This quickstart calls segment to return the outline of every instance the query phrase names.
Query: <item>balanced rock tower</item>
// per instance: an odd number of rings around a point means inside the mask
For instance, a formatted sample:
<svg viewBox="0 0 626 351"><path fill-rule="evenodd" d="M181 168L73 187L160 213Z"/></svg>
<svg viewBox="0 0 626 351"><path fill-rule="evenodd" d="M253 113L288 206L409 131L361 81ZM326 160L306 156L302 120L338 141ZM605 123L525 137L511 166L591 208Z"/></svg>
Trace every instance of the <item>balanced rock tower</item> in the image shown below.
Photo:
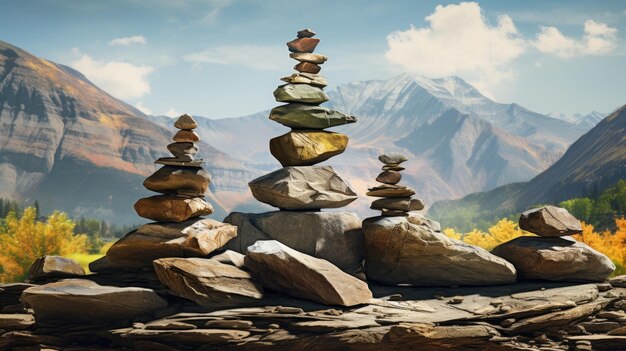
<svg viewBox="0 0 626 351"><path fill-rule="evenodd" d="M369 189L367 195L381 198L373 202L371 208L383 211L382 215L365 219L362 225L365 241L365 271L368 281L374 281L388 285L442 286L471 285L488 285L514 283L516 279L516 270L512 264L501 258L491 254L486 250L449 238L441 232L441 224L412 211L422 210L424 206L422 202L411 198L415 193L413 189L398 184L403 176L399 173L405 169L399 165L408 159L402 154L383 154L378 159L384 163L383 172L375 179L383 184Z"/></svg>
<svg viewBox="0 0 626 351"><path fill-rule="evenodd" d="M343 207L355 200L358 196L331 166L318 166L317 164L341 153L346 149L349 139L346 135L325 130L335 126L356 122L358 118L319 105L330 99L323 89L327 84L326 79L318 74L322 65L328 58L323 55L313 53L319 41L311 29L299 31L296 39L287 43L291 58L299 62L294 68L297 72L281 79L287 84L280 85L273 93L277 101L286 103L271 110L269 118L292 130L270 140L270 152L284 167L251 181L249 185L254 197L261 202L277 207L280 211L257 214L232 213L224 221L239 227L239 235L228 243L228 248L243 253L258 240L275 240L293 249L309 255L327 260L344 271L354 275L362 272L363 240L360 220L356 214L349 212L323 212L322 209Z"/></svg>
<svg viewBox="0 0 626 351"><path fill-rule="evenodd" d="M174 142L166 146L174 157L161 157L154 162L163 166L145 180L143 184L147 189L161 194L137 200L134 207L139 216L156 221L141 226L116 242L108 251L106 256L90 265L91 271L99 272L122 269L145 269L152 272L154 259L170 257L206 257L237 235L236 227L210 219L205 219L201 217L212 213L212 206L203 199L211 179L209 173L202 168L203 160L194 158L198 150L199 135L193 131L198 125L190 115L184 114L178 118L174 125L178 130L173 137Z"/></svg>
<svg viewBox="0 0 626 351"><path fill-rule="evenodd" d="M599 252L582 242L576 240L570 236L583 233L581 222L565 209L549 205L543 207L531 209L521 214L519 221L519 228L537 235L535 236L523 236L513 239L494 248L492 253L509 261L516 267L520 279L539 279L557 281L602 282L614 272L616 268L615 264L605 255Z"/></svg>

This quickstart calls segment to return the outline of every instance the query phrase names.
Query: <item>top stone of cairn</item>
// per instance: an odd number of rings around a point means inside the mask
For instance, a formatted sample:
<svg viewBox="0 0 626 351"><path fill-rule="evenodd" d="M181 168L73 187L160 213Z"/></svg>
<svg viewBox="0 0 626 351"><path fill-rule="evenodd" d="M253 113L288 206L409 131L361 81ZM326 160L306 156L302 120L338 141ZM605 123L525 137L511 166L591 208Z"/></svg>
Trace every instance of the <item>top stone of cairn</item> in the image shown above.
<svg viewBox="0 0 626 351"><path fill-rule="evenodd" d="M310 38L316 35L316 32L308 28L306 29L304 29L297 32L297 38Z"/></svg>
<svg viewBox="0 0 626 351"><path fill-rule="evenodd" d="M408 160L406 156L402 154L398 153L390 153L388 154L384 154L379 156L379 160L383 163L387 165L398 165Z"/></svg>
<svg viewBox="0 0 626 351"><path fill-rule="evenodd" d="M184 115L180 116L174 124L175 127L179 129L185 130L189 130L197 128L197 122L191 116L187 114L182 114Z"/></svg>

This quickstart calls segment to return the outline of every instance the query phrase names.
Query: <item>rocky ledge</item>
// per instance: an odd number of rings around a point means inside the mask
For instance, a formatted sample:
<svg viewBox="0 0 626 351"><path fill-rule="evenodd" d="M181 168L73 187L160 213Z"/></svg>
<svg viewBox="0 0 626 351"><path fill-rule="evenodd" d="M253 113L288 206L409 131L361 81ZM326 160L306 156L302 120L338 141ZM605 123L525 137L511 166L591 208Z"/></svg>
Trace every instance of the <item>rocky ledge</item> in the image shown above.
<svg viewBox="0 0 626 351"><path fill-rule="evenodd" d="M173 296L163 296L170 304L166 307L161 299L140 289L133 291L117 291L113 288L101 288L98 296L88 296L89 304L96 300L102 309L100 314L77 316L75 320L35 319L31 308L18 301L22 291L28 289L24 296L38 309L42 303L45 308L55 307L56 301L41 299L35 303L32 296L43 293L41 288L31 284L0 284L1 307L0 318L0 350L232 350L416 350L521 350L626 350L626 276L621 276L604 283L575 285L555 282L522 282L512 285L485 287L433 288L397 287L369 285L375 297L364 304L350 307L330 307L273 293L266 293L262 299L247 301L231 308L203 307ZM136 311L143 308L142 314L131 319L124 319L123 307ZM58 281L56 288L60 290L64 282L68 282L73 293L77 293L77 279ZM116 308L114 322L101 317L107 314L106 302ZM123 302L116 295L124 293Z"/></svg>

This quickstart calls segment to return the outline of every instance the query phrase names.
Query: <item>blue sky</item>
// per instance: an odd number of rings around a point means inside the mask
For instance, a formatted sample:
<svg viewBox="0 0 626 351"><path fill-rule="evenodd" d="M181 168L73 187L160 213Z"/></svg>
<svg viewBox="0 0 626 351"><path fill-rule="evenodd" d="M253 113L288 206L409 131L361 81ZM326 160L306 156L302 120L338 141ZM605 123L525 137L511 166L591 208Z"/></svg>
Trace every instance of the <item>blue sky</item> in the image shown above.
<svg viewBox="0 0 626 351"><path fill-rule="evenodd" d="M297 30L308 27L315 29L321 42L316 51L330 57L321 70L330 82L329 88L356 80L385 79L406 71L432 77L459 75L499 102L515 102L538 112L588 113L594 110L607 112L626 103L626 1L482 1L478 2L321 0L315 1L281 1L211 0L186 1L168 0L14 1L0 0L3 15L0 24L0 38L44 58L75 67L108 92L152 114L177 114L184 112L215 118L251 114L274 106L272 92L282 76L290 74L295 61L289 59L285 43L294 38Z"/></svg>

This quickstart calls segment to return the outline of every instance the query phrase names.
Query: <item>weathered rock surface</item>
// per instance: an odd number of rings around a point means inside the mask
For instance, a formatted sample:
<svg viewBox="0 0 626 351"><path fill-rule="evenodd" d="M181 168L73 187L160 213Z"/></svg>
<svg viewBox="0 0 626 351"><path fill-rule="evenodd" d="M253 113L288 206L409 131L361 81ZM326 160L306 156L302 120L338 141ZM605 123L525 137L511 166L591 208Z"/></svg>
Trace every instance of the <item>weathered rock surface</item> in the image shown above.
<svg viewBox="0 0 626 351"><path fill-rule="evenodd" d="M408 159L405 155L398 153L391 153L387 154L384 154L379 156L379 160L383 163L387 165L392 165L396 166L408 160Z"/></svg>
<svg viewBox="0 0 626 351"><path fill-rule="evenodd" d="M343 207L355 200L358 196L343 179L329 166L317 166L313 167L285 167L253 180L249 184L253 196L258 200L272 206L288 210L300 210Z"/></svg>
<svg viewBox="0 0 626 351"><path fill-rule="evenodd" d="M289 56L294 59L303 62L309 62L317 64L322 64L328 60L328 57L323 55L310 53L291 53Z"/></svg>
<svg viewBox="0 0 626 351"><path fill-rule="evenodd" d="M200 139L199 135L195 132L191 130L180 130L174 135L173 140L176 142L198 142Z"/></svg>
<svg viewBox="0 0 626 351"><path fill-rule="evenodd" d="M317 74L313 74L309 73L299 72L300 73L295 73L289 76L281 78L281 80L289 83L296 84L308 84L320 87L324 87L327 86L327 82L326 78L322 76Z"/></svg>
<svg viewBox="0 0 626 351"><path fill-rule="evenodd" d="M144 180L143 186L150 190L166 194L178 194L192 196L204 196L211 179L210 174L202 168L190 167L186 167L164 166Z"/></svg>
<svg viewBox="0 0 626 351"><path fill-rule="evenodd" d="M276 240L295 250L309 255L327 260L342 270L353 275L362 273L363 251L363 234L361 228L361 220L356 214L349 212L301 212L279 211L259 214L237 213L232 213L223 221L237 226L239 235L227 243L226 248L242 253L246 252L247 248L259 240Z"/></svg>
<svg viewBox="0 0 626 351"><path fill-rule="evenodd" d="M213 211L211 204L198 197L190 198L181 197L169 195L158 195L140 199L135 203L134 208L139 216L159 222L182 222L195 217L206 215L210 215Z"/></svg>
<svg viewBox="0 0 626 351"><path fill-rule="evenodd" d="M424 209L424 204L418 199L407 198L384 198L373 201L370 207L372 209L381 210L386 209L404 211L418 211Z"/></svg>
<svg viewBox="0 0 626 351"><path fill-rule="evenodd" d="M376 181L380 182L381 183L389 184L393 185L399 183L402 178L402 174L400 172L394 171L388 171L388 170L381 173L376 177Z"/></svg>
<svg viewBox="0 0 626 351"><path fill-rule="evenodd" d="M167 145L167 149L176 157L190 157L190 160L193 160L193 156L198 152L198 147L194 143L190 142L175 142Z"/></svg>
<svg viewBox="0 0 626 351"><path fill-rule="evenodd" d="M270 139L270 151L275 158L285 167L290 166L309 166L319 163L344 152L348 144L349 138L345 134L322 131L292 131L281 136Z"/></svg>
<svg viewBox="0 0 626 351"><path fill-rule="evenodd" d="M297 53L311 53L314 51L320 40L316 38L305 37L303 38L299 38L291 41L286 44L290 52Z"/></svg>
<svg viewBox="0 0 626 351"><path fill-rule="evenodd" d="M313 63L307 62L300 62L300 63L294 66L294 69L300 72L305 73L318 74L321 69L322 68L318 65Z"/></svg>
<svg viewBox="0 0 626 351"><path fill-rule="evenodd" d="M492 253L505 259L510 262L516 267L519 277L523 279L539 279L559 281L604 281L616 268L612 261L606 256L583 243L578 242L570 237L557 237L551 238L523 236L500 245L493 249Z"/></svg>
<svg viewBox="0 0 626 351"><path fill-rule="evenodd" d="M147 266L151 267L154 259L169 257L205 257L214 251L220 248L237 235L237 228L229 224L219 222L212 219L193 219L180 223L151 223L143 225L136 230L129 233L124 237L116 242L108 251L106 255L110 266L124 267ZM92 271L100 271L97 267L89 265Z"/></svg>
<svg viewBox="0 0 626 351"><path fill-rule="evenodd" d="M225 264L213 259L191 258L162 258L154 261L154 267L158 278L173 294L190 300L204 307L211 307L233 305L255 299L260 299L263 295L263 289L254 282L249 273L231 265Z"/></svg>
<svg viewBox="0 0 626 351"><path fill-rule="evenodd" d="M316 104L320 104L329 100L328 96L322 89L306 84L286 84L278 87L273 93L276 101L283 102L296 102Z"/></svg>
<svg viewBox="0 0 626 351"><path fill-rule="evenodd" d="M392 198L397 197L403 198L408 197L415 195L415 191L409 187L405 186L387 184L383 184L372 188L368 188L367 196L378 197Z"/></svg>
<svg viewBox="0 0 626 351"><path fill-rule="evenodd" d="M582 227L580 221L570 214L566 209L553 206L546 206L529 210L523 213L519 220L519 228L544 237L554 237L574 235L582 233Z"/></svg>
<svg viewBox="0 0 626 351"><path fill-rule="evenodd" d="M188 130L197 128L197 123L193 118L193 117L187 114L184 114L178 118L174 124L175 127L179 129Z"/></svg>
<svg viewBox="0 0 626 351"><path fill-rule="evenodd" d="M357 117L347 115L337 111L328 109L324 107L304 104L292 103L272 108L269 118L290 128L305 129L323 129L345 124L357 122Z"/></svg>
<svg viewBox="0 0 626 351"><path fill-rule="evenodd" d="M34 325L36 319L30 314L0 314L0 330L20 330L27 329Z"/></svg>
<svg viewBox="0 0 626 351"><path fill-rule="evenodd" d="M373 296L366 283L354 277L349 275L327 261L298 252L275 240L259 241L248 248L245 260L245 264L255 278L265 287L294 297L301 298L329 305L352 306L367 303Z"/></svg>
<svg viewBox="0 0 626 351"><path fill-rule="evenodd" d="M33 308L37 321L68 321L74 323L85 322L110 321L131 319L143 315L150 315L168 304L152 290L140 288L124 288L105 286L101 286L89 280L77 279L67 279L57 282L26 289L22 295L23 301Z"/></svg>
<svg viewBox="0 0 626 351"><path fill-rule="evenodd" d="M297 38L310 38L316 35L316 32L308 28L307 29L301 30L297 32Z"/></svg>
<svg viewBox="0 0 626 351"><path fill-rule="evenodd" d="M505 260L491 254L485 250L447 237L430 229L427 225L423 225L419 217L409 216L407 217L375 217L364 220L363 229L365 240L365 268L368 279L387 284L410 284L419 286L480 285L506 284L516 282L516 269Z"/></svg>
<svg viewBox="0 0 626 351"><path fill-rule="evenodd" d="M83 267L77 262L67 257L46 255L36 260L31 266L28 272L28 280L33 282L45 280L53 278L80 276L85 275Z"/></svg>
<svg viewBox="0 0 626 351"><path fill-rule="evenodd" d="M222 252L215 255L210 256L210 258L219 262L222 263L234 266L238 268L244 268L244 258L245 256L241 253L236 251L230 250L226 250Z"/></svg>

